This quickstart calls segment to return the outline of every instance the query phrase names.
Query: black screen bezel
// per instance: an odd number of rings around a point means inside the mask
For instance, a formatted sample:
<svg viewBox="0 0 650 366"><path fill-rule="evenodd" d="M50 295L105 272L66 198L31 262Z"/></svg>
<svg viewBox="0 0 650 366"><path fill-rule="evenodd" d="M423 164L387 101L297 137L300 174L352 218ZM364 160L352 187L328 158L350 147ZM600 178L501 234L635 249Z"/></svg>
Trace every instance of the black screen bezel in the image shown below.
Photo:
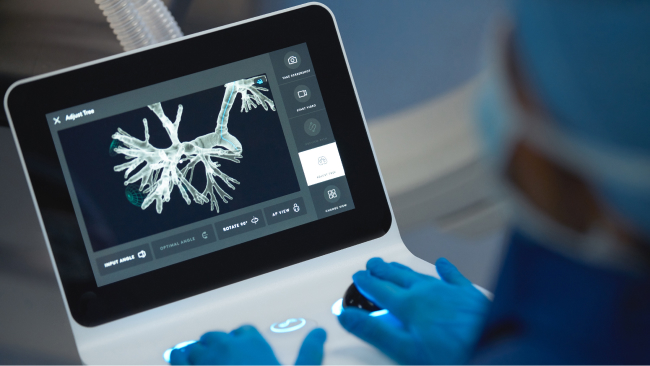
<svg viewBox="0 0 650 366"><path fill-rule="evenodd" d="M76 322L84 326L96 326L342 249L383 236L390 228L392 219L368 136L333 18L328 10L318 5L311 5L249 22L35 80L15 86L7 97L7 104L57 267L70 311ZM70 260L70 252L86 253L78 225L68 227L63 235L54 233L61 230L57 216L74 217L73 206L45 117L47 113L93 101L295 45L307 44L355 205L355 209L110 284L98 288L92 273L90 260Z"/></svg>

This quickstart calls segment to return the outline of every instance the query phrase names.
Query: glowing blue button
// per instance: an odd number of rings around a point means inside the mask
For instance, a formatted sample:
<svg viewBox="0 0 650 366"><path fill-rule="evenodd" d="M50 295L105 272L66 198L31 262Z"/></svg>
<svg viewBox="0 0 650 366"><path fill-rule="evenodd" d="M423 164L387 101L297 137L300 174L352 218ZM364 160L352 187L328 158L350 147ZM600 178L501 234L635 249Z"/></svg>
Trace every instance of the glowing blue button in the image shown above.
<svg viewBox="0 0 650 366"><path fill-rule="evenodd" d="M295 331L305 326L306 322L305 318L291 318L281 323L274 323L270 328L271 331L275 333L286 333Z"/></svg>
<svg viewBox="0 0 650 366"><path fill-rule="evenodd" d="M389 313L390 312L386 309L382 309L384 310L378 310L370 313L369 316L374 317L376 317L384 315Z"/></svg>
<svg viewBox="0 0 650 366"><path fill-rule="evenodd" d="M182 342L169 349L166 350L163 354L163 359L168 363L170 363L170 360L171 352L176 349L180 349L195 343L198 342L195 340L192 340L188 341Z"/></svg>
<svg viewBox="0 0 650 366"><path fill-rule="evenodd" d="M335 316L340 316L343 310L343 306L342 305L343 299L339 299L333 304L331 308L332 314L337 315ZM383 310L379 310L369 313L369 316L374 317L378 317L389 313L390 312L386 309L381 309Z"/></svg>
<svg viewBox="0 0 650 366"><path fill-rule="evenodd" d="M342 305L343 299L341 298L334 303L331 308L332 314L339 316L341 315L343 309Z"/></svg>

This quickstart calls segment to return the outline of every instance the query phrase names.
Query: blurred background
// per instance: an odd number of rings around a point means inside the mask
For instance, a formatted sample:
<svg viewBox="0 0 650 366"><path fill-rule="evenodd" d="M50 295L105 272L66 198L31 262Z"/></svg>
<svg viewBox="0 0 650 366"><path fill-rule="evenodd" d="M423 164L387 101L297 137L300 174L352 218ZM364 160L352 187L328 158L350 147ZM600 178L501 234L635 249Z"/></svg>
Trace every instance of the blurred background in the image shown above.
<svg viewBox="0 0 650 366"><path fill-rule="evenodd" d="M481 75L483 48L505 6L505 0L354 0L322 0L335 14L384 179L404 242L415 255L431 262L442 256L451 260L474 282L492 290L500 261L507 211L478 158L478 146L472 127L473 95ZM0 364L73 364L79 361L60 295L6 118L3 112L0 116ZM0 89L3 93L16 80L121 53L122 48L98 6L92 0L1 0L0 5ZM299 4L304 1L274 0L165 0L183 32L187 35Z"/></svg>

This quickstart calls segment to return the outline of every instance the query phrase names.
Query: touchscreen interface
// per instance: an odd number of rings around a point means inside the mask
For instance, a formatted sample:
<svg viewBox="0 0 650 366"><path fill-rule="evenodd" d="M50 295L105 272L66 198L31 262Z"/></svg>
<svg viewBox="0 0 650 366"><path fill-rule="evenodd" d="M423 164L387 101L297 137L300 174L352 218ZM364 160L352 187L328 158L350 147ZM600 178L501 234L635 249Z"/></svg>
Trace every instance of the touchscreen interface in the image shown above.
<svg viewBox="0 0 650 366"><path fill-rule="evenodd" d="M52 113L46 114L97 284L101 286L262 237L354 208L344 170L333 135L306 44L294 46Z"/></svg>

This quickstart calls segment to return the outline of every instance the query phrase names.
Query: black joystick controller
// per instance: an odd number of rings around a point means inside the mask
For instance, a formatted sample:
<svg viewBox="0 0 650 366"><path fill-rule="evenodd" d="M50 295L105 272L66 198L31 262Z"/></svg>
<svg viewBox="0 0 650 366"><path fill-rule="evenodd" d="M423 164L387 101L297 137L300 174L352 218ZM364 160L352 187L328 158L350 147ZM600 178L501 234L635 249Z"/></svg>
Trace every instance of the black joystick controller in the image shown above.
<svg viewBox="0 0 650 366"><path fill-rule="evenodd" d="M382 309L361 294L354 283L352 283L344 294L342 306L345 307L355 307L366 310L370 312L378 311Z"/></svg>

